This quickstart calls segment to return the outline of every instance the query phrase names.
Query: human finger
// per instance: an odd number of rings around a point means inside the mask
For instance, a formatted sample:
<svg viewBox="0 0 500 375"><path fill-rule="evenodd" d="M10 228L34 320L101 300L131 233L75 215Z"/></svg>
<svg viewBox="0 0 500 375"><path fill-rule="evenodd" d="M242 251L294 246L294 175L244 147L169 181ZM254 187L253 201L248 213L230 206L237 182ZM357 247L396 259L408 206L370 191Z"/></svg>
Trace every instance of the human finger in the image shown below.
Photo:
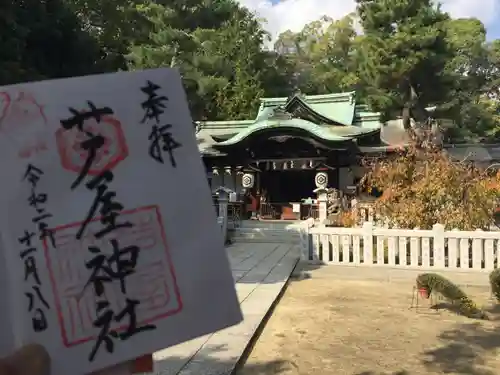
<svg viewBox="0 0 500 375"><path fill-rule="evenodd" d="M148 354L150 355L146 355L136 358L131 364L131 372L132 374L153 372L153 358L152 354Z"/></svg>
<svg viewBox="0 0 500 375"><path fill-rule="evenodd" d="M151 354L149 354L137 358L117 365L96 371L88 375L116 375L129 374L148 373L153 371L153 358Z"/></svg>
<svg viewBox="0 0 500 375"><path fill-rule="evenodd" d="M7 357L0 359L0 375L50 375L50 358L47 352L43 346L36 344L30 344L21 348L11 355Z"/></svg>

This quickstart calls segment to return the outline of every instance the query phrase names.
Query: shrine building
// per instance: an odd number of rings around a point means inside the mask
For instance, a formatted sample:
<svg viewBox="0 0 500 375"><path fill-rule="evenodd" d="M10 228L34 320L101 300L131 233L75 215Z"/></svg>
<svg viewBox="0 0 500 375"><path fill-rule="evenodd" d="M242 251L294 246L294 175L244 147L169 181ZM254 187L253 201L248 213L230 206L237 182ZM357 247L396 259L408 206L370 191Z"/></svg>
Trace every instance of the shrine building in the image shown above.
<svg viewBox="0 0 500 375"><path fill-rule="evenodd" d="M205 121L197 123L197 140L207 171L208 179L213 190L224 187L238 193L251 194L273 206L275 212L284 212L301 202L315 198L314 190L318 188L334 188L346 194L354 194L356 184L363 175L360 162L363 157L389 153L407 144L407 136L400 119L384 124L380 122L380 114L368 111L367 107L356 103L355 91L335 94L307 96L299 93L287 98L263 98L256 118L252 120L236 121ZM287 218L279 215L272 218Z"/></svg>

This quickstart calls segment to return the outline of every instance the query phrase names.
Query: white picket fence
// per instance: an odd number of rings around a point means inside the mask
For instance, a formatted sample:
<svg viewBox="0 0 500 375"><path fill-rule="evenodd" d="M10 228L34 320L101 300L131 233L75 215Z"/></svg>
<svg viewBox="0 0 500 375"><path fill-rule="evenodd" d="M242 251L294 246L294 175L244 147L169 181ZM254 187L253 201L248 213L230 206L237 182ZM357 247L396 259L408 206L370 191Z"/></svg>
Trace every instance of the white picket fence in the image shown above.
<svg viewBox="0 0 500 375"><path fill-rule="evenodd" d="M490 271L497 268L497 258L500 251L500 231L460 231L456 230L446 231L443 225L437 224L430 230L413 230L387 229L373 226L372 222L366 222L359 228L304 227L301 238L302 258L311 262L340 265L405 268L412 269L433 269L437 270L452 269L463 271Z"/></svg>

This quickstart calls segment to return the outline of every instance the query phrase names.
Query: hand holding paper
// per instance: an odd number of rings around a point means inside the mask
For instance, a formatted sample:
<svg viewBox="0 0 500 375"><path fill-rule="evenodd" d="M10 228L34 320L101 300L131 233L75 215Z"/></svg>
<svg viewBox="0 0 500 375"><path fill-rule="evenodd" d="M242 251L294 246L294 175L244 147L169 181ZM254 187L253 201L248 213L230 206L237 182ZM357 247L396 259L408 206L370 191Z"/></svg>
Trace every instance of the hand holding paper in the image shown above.
<svg viewBox="0 0 500 375"><path fill-rule="evenodd" d="M169 68L38 82L0 88L2 96L8 98L0 109L0 170L2 174L2 193L0 197L0 285L5 285L0 294L10 311L0 313L0 355L4 355L30 342L42 344L50 355L53 375L80 375L94 372L238 323L242 318L220 230L217 224L203 163L199 153L184 91L178 71ZM28 104L32 115L25 117L18 116Z"/></svg>

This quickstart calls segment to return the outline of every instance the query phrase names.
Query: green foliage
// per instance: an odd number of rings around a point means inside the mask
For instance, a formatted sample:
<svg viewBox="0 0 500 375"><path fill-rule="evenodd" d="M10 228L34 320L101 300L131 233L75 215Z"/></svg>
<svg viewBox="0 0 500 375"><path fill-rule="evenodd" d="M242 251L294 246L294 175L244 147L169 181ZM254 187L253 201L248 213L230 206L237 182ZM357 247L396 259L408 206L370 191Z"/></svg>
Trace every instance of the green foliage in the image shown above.
<svg viewBox="0 0 500 375"><path fill-rule="evenodd" d="M409 111L416 118L418 110L428 105L435 105L439 116L451 119L446 134L453 141L497 140L500 135L500 104L496 99L500 86L500 40L487 42L484 25L476 19L452 19L431 0L356 0L363 33L357 33L353 14L338 20L325 17L308 24L299 32L285 32L277 39L273 52L262 48L269 38L257 18L235 0L117 0L104 2L96 0L21 0L0 3L0 84L122 70L175 66L181 71L193 116L197 120L221 120L254 118L261 96L287 96L298 88L308 95L357 90L357 101L369 104L372 110L379 110L389 118Z"/></svg>
<svg viewBox="0 0 500 375"><path fill-rule="evenodd" d="M64 1L60 0L43 1L35 0L27 0L20 2L5 1L0 4L0 85L16 83L47 78L56 78L87 74L95 71L95 67L100 58L100 52L98 46L92 38L85 32L77 17Z"/></svg>
<svg viewBox="0 0 500 375"><path fill-rule="evenodd" d="M417 288L426 290L429 297L433 293L439 293L449 302L458 308L460 312L465 316L473 318L488 320L488 316L484 311L477 307L475 303L456 285L441 275L433 273L426 273L418 275L416 282Z"/></svg>
<svg viewBox="0 0 500 375"><path fill-rule="evenodd" d="M369 104L372 110L381 111L385 119L393 119L401 114L406 119L410 115L422 122L429 114L424 109L429 106L436 107L435 115L448 121L441 121L441 126L445 128L445 140L449 142L471 142L481 140L497 140L500 135L500 108L496 98L500 84L500 41L486 42L486 29L478 19L452 19L430 0L357 0L363 34L358 35L354 27L353 17L349 16L337 21L325 17L307 25L299 32L286 31L280 35L274 49L285 57L296 73L292 84L307 94L320 94L350 90L357 90L358 101Z"/></svg>
<svg viewBox="0 0 500 375"><path fill-rule="evenodd" d="M296 33L289 31L281 34L275 44L275 50L288 57L289 61L294 67L296 73L295 84L302 92L309 94L326 94L334 92L349 91L356 89L359 80L357 74L354 58L354 53L358 36L354 28L354 19L352 14L339 20L335 20L326 17L308 24L300 32Z"/></svg>
<svg viewBox="0 0 500 375"><path fill-rule="evenodd" d="M489 278L490 285L492 294L493 294L498 302L500 302L500 269L497 268L490 273Z"/></svg>
<svg viewBox="0 0 500 375"><path fill-rule="evenodd" d="M444 13L430 0L357 0L359 17L365 33L360 39L357 52L357 65L359 74L367 91L367 101L373 109L383 111L388 118L403 108L417 104L411 102L410 85L419 97L419 105L423 107L443 100L447 92L447 77L442 74L445 66L452 54L446 41L446 23L450 17Z"/></svg>
<svg viewBox="0 0 500 375"><path fill-rule="evenodd" d="M120 0L109 2L93 0L56 0L42 1L26 0L21 2L10 2L0 5L0 84L14 83L30 80L62 77L128 69L154 68L168 66L176 67L181 71L194 119L216 120L250 118L255 116L259 103L259 98L267 94L283 96L289 94L291 67L282 57L261 48L267 37L254 15L233 0L180 0L175 2L144 0Z"/></svg>
<svg viewBox="0 0 500 375"><path fill-rule="evenodd" d="M484 26L478 19L457 19L446 22L446 40L453 55L447 63L444 74L449 77L447 102L441 102L441 112L455 122L455 126L446 130L449 138L462 141L469 142L484 138L493 139L497 138L499 119L498 114L499 106L496 100L490 99L488 95L491 91L490 87L494 87L493 82L498 78L498 73L494 67L495 49L486 43L486 31Z"/></svg>
<svg viewBox="0 0 500 375"><path fill-rule="evenodd" d="M188 95L192 112L194 118L215 120L252 118L256 113L259 98L264 94L262 75L269 72L269 64L270 60L261 47L266 36L257 19L244 8L239 7L233 0L218 0L214 2L198 1L191 0L189 8L180 6L180 2L170 3L147 2L136 8L151 26L148 41L139 43L131 47L129 68L133 69L152 68L164 66L174 66L180 69Z"/></svg>
<svg viewBox="0 0 500 375"><path fill-rule="evenodd" d="M100 53L100 60L96 68L100 71L108 71L123 70L127 68L126 61L126 57L129 52L129 45L147 41L150 26L147 20L136 9L145 1L141 0L115 0L111 1L91 0L64 0L68 6L79 19L85 33L92 38L98 46Z"/></svg>

